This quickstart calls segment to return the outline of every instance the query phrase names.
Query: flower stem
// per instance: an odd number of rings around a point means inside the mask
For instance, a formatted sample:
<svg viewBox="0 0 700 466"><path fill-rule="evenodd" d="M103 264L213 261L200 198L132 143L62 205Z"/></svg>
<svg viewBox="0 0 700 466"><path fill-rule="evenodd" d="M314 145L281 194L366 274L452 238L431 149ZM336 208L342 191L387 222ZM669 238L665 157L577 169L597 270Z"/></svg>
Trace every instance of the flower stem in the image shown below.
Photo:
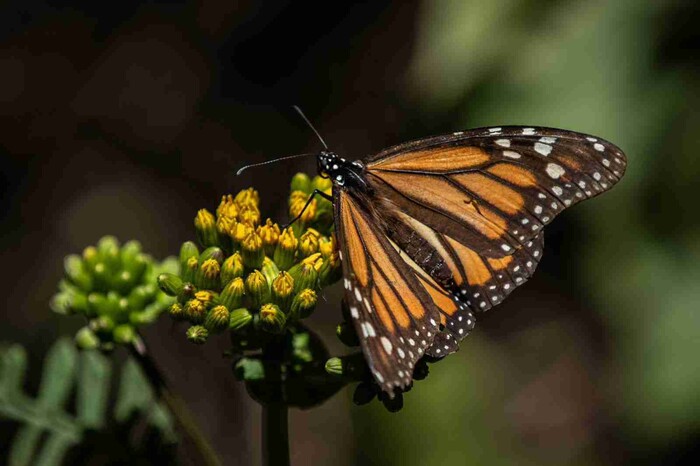
<svg viewBox="0 0 700 466"><path fill-rule="evenodd" d="M138 363L159 397L166 405L199 455L203 464L207 466L221 466L221 463L212 447L198 427L196 422L187 408L183 400L168 387L166 382L154 359L150 355L143 340L138 336L129 348L132 355Z"/></svg>
<svg viewBox="0 0 700 466"><path fill-rule="evenodd" d="M263 466L290 466L290 456L288 436L288 411L287 406L281 403L263 405L262 439L263 455Z"/></svg>
<svg viewBox="0 0 700 466"><path fill-rule="evenodd" d="M263 404L262 434L263 466L290 466L290 454L288 434L288 408L285 402L283 400L276 402ZM279 336L270 341L263 351L265 359L281 369L284 363L285 343L285 336ZM279 373L280 394L283 394L283 372Z"/></svg>

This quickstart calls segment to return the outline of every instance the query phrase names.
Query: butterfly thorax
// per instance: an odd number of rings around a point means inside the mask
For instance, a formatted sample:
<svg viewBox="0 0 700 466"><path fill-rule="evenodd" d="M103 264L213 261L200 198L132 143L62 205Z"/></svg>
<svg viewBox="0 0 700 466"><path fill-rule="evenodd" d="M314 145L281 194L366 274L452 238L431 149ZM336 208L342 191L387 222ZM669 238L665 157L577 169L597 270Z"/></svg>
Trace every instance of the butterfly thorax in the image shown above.
<svg viewBox="0 0 700 466"><path fill-rule="evenodd" d="M319 173L326 176L332 180L335 185L347 187L366 188L366 183L364 173L364 165L359 161L348 161L344 158L340 158L336 153L329 151L321 151L317 157Z"/></svg>

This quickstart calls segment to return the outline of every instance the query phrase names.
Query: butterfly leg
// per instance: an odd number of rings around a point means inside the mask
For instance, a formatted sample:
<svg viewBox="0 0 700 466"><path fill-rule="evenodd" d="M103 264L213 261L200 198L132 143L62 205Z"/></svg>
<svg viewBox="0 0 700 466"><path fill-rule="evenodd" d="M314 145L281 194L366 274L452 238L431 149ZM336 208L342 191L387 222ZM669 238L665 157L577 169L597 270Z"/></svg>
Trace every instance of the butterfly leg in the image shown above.
<svg viewBox="0 0 700 466"><path fill-rule="evenodd" d="M282 226L282 229L286 229L300 219L304 212L308 207L316 195L319 195L328 200L332 202L333 200L332 196L329 195L322 191L318 189L314 189L314 190L307 201L304 206L296 217L286 224Z"/></svg>

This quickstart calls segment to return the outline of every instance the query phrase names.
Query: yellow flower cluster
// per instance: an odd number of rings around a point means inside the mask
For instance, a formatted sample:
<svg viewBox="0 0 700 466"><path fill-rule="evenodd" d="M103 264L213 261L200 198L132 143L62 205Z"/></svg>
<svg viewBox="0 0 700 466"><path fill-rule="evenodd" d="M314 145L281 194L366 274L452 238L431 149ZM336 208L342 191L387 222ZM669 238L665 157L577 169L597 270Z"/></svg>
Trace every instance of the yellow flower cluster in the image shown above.
<svg viewBox="0 0 700 466"><path fill-rule="evenodd" d="M317 291L339 279L341 275L340 263L332 228L332 204L324 199L308 199L315 188L330 193L330 182L318 177L311 179L300 173L293 178L288 210L292 218L300 217L292 226L283 229L269 218L262 222L259 193L251 187L234 195L224 195L214 214L206 209L200 210L195 217L194 224L202 251L192 242L183 243L180 255L181 275L164 274L159 277L159 285L164 292L178 298L169 311L174 319L187 321L192 325L187 332L188 339L196 343L204 343L211 332L220 332L228 328L235 334L245 335L248 340L255 332L283 333L288 326L312 313L317 301Z"/></svg>

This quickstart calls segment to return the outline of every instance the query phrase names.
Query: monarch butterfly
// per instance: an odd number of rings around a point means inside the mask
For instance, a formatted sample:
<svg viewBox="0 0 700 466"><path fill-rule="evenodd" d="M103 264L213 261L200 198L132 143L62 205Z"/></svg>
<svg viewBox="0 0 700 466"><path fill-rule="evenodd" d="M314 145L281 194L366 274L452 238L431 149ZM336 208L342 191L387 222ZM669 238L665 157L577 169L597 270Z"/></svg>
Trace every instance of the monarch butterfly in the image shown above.
<svg viewBox="0 0 700 466"><path fill-rule="evenodd" d="M331 151L302 113L325 147L317 156L318 173L333 180L334 219L342 265L346 304L361 343L362 351L376 383L390 396L411 384L414 365L424 355L439 358L457 351L459 342L474 328L477 314L498 304L532 275L543 253L543 227L565 208L608 190L622 178L626 168L626 155L612 143L586 134L552 128L513 126L480 128L412 141L392 147L360 161L348 161Z"/></svg>

